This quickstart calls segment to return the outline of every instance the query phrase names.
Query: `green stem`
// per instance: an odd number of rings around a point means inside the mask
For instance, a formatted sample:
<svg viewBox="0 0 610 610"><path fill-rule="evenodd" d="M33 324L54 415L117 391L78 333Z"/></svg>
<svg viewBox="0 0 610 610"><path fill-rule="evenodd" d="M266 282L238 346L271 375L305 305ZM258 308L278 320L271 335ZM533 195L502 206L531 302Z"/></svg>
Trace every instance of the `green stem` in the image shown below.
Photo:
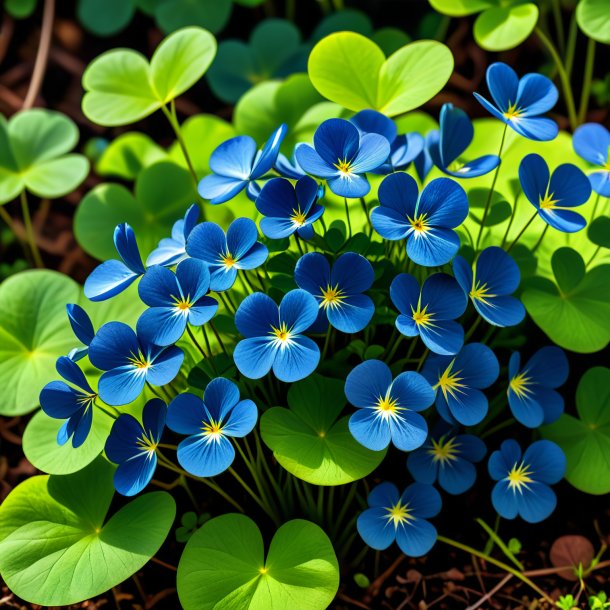
<svg viewBox="0 0 610 610"><path fill-rule="evenodd" d="M587 262L586 264L586 268L588 268L593 261L601 250L601 246L598 246L591 257L590 258Z"/></svg>
<svg viewBox="0 0 610 610"><path fill-rule="evenodd" d="M228 312L235 314L236 310L235 306L226 294L222 292L218 292L217 294L220 299L223 303Z"/></svg>
<svg viewBox="0 0 610 610"><path fill-rule="evenodd" d="M509 234L516 216L516 212L517 206L519 199L519 197L522 191L520 191L515 198L511 215L510 219L501 243L502 249L506 243Z"/></svg>
<svg viewBox="0 0 610 610"><path fill-rule="evenodd" d="M481 519L477 517L476 521L486 532L490 537L490 550L485 549L484 554L489 555L493 547L493 543L497 544L498 546L510 561L515 565L517 569L523 572L525 569L521 562L517 559L507 546L498 535L497 532L501 516L497 515L494 529L493 530Z"/></svg>
<svg viewBox="0 0 610 610"><path fill-rule="evenodd" d="M495 187L499 174L501 164L499 164L495 170L492 182L485 205L477 238L475 246L475 253L478 249L488 214ZM498 156L501 157L505 141L508 126L506 123L503 130Z"/></svg>
<svg viewBox="0 0 610 610"><path fill-rule="evenodd" d="M559 0L553 0L551 1L553 15L559 48L562 55L566 54L565 53L565 37L564 32L560 5Z"/></svg>
<svg viewBox="0 0 610 610"><path fill-rule="evenodd" d="M195 337L188 323L186 327L187 333L203 357L204 359L208 359L210 357L204 350Z"/></svg>
<svg viewBox="0 0 610 610"><path fill-rule="evenodd" d="M485 430L480 434L480 438L483 439L515 423L515 418L510 418L506 420L487 430Z"/></svg>
<svg viewBox="0 0 610 610"><path fill-rule="evenodd" d="M269 515L272 520L279 526L279 520L276 514L271 509L268 504L259 497L247 484L232 467L229 467L228 471L236 480L242 487L246 492L259 506L265 513Z"/></svg>
<svg viewBox="0 0 610 610"><path fill-rule="evenodd" d="M21 206L27 238L35 265L39 268L44 268L44 264L39 250L36 241L30 214L29 209L26 192L24 189L20 195Z"/></svg>
<svg viewBox="0 0 610 610"><path fill-rule="evenodd" d="M532 254L534 254L540 246L543 241L546 234L548 230L550 225L546 224L538 240L531 250Z"/></svg>
<svg viewBox="0 0 610 610"><path fill-rule="evenodd" d="M577 127L578 123L575 106L574 99L569 77L565 67L555 47L552 42L542 30L540 27L536 27L535 31L538 37L551 56L557 68L561 82L566 104L571 129L573 130Z"/></svg>
<svg viewBox="0 0 610 610"><path fill-rule="evenodd" d="M474 333L478 327L482 319L479 315L476 319L475 321L466 334L466 335L464 339L464 343L466 343L471 337Z"/></svg>
<svg viewBox="0 0 610 610"><path fill-rule="evenodd" d="M398 348L405 338L405 336L400 333L394 343L392 348L390 352L385 360L389 363L395 355ZM410 353L412 351L411 347L414 347L415 341L413 341L409 349ZM407 357L411 356L409 354Z"/></svg>
<svg viewBox="0 0 610 610"><path fill-rule="evenodd" d="M222 339L220 335L212 321L211 319L208 323L214 334L223 352L227 358L231 358L230 357Z"/></svg>
<svg viewBox="0 0 610 610"><path fill-rule="evenodd" d="M345 205L345 209L346 217L348 228L348 237L351 238L352 236L352 230L351 221L348 203L346 196L344 199Z"/></svg>
<svg viewBox="0 0 610 610"><path fill-rule="evenodd" d="M576 19L576 11L574 11L571 18L569 29L567 46L565 60L566 72L569 78L571 78L575 52L578 29L578 25Z"/></svg>
<svg viewBox="0 0 610 610"><path fill-rule="evenodd" d="M507 254L509 252L519 240L537 216L539 211L535 211L533 215L530 219L524 226L519 233L515 239L506 250Z"/></svg>
<svg viewBox="0 0 610 610"><path fill-rule="evenodd" d="M587 113L591 89L591 84L595 60L595 42L592 38L588 40L582 89L578 117L578 123L581 124L585 122Z"/></svg>

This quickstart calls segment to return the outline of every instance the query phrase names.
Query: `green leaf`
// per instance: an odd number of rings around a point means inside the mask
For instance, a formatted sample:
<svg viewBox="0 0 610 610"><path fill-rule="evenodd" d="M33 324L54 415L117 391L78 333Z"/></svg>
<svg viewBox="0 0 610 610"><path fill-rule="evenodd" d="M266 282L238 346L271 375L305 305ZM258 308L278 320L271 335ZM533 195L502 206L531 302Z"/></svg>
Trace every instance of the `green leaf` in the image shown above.
<svg viewBox="0 0 610 610"><path fill-rule="evenodd" d="M153 11L158 26L167 34L187 26L200 26L216 33L223 29L227 23L231 14L232 4L231 0L158 0Z"/></svg>
<svg viewBox="0 0 610 610"><path fill-rule="evenodd" d="M177 587L180 601L185 610L211 610L215 608L247 608L251 610L280 610L297 607L301 610L321 610L328 607L334 598L339 584L339 568L333 548L326 534L316 524L300 519L291 520L280 527L273 538L266 559L262 535L255 523L247 516L238 514L227 514L208 521L188 541L178 566Z"/></svg>
<svg viewBox="0 0 610 610"><path fill-rule="evenodd" d="M119 136L109 144L102 154L96 166L97 173L103 176L114 176L134 181L142 169L156 162L167 158L167 153L147 135L139 132L127 132Z"/></svg>
<svg viewBox="0 0 610 610"><path fill-rule="evenodd" d="M323 20L318 24L311 37L311 41L315 43L327 36L336 32L342 32L346 31L358 33L368 37L373 33L373 28L371 20L366 13L360 10L347 8L337 11L325 16Z"/></svg>
<svg viewBox="0 0 610 610"><path fill-rule="evenodd" d="M568 247L559 248L553 255L552 260L552 267L555 278L560 291L564 293L568 293L575 289L585 276L586 270L584 262L581 256L574 250Z"/></svg>
<svg viewBox="0 0 610 610"><path fill-rule="evenodd" d="M527 3L514 6L505 6L490 8L482 12L477 18L474 25L473 32L476 42L484 49L491 51L502 51L511 49L522 43L530 36L537 24L539 13L538 7L531 3Z"/></svg>
<svg viewBox="0 0 610 610"><path fill-rule="evenodd" d="M428 0L433 8L440 13L451 16L458 17L465 16L476 13L491 7L496 6L495 0Z"/></svg>
<svg viewBox="0 0 610 610"><path fill-rule="evenodd" d="M371 38L382 50L386 56L390 55L402 47L411 42L411 38L401 29L390 27L386 27L375 31Z"/></svg>
<svg viewBox="0 0 610 610"><path fill-rule="evenodd" d="M5 0L4 5L6 12L16 19L24 19L30 16L36 8L37 0Z"/></svg>
<svg viewBox="0 0 610 610"><path fill-rule="evenodd" d="M291 386L288 394L288 403L290 408L274 407L265 412L261 419L261 436L281 465L293 475L310 483L318 485L341 485L360 479L369 474L380 464L386 454L386 450L375 452L367 449L354 439L348 428L348 417L338 418L346 402L342 382L317 376L313 376Z"/></svg>
<svg viewBox="0 0 610 610"><path fill-rule="evenodd" d="M33 109L16 113L7 123L2 117L0 124L0 204L8 202L15 198L25 189L40 197L53 198L62 196L74 190L87 177L90 162L83 156L78 154L66 154L74 147L78 140L78 129L72 120L58 112L40 109Z"/></svg>
<svg viewBox="0 0 610 610"><path fill-rule="evenodd" d="M56 377L55 364L57 358L68 353L75 345L73 334L67 322L65 306L66 302L76 302L79 297L79 286L68 277L53 271L34 270L15 274L0 284L0 382L2 389L2 400L0 404L0 414L10 416L24 414L34 409L39 404L38 395L43 386Z"/></svg>
<svg viewBox="0 0 610 610"><path fill-rule="evenodd" d="M610 249L610 217L606 216L601 216L596 218L588 225L587 234L590 241L596 245L606 249Z"/></svg>
<svg viewBox="0 0 610 610"><path fill-rule="evenodd" d="M386 60L384 53L375 43L362 35L350 32L341 32L330 35L317 43L310 55L308 69L312 83L320 93L328 99L354 111L372 108L391 116L404 113L421 105L439 92L446 83L453 69L453 58L447 46L434 41L421 41L408 44L394 53Z"/></svg>
<svg viewBox="0 0 610 610"><path fill-rule="evenodd" d="M83 76L83 86L86 92L82 102L83 113L93 122L106 126L125 125L144 118L183 93L201 78L213 60L216 50L215 38L208 31L197 27L187 27L167 37L158 47L152 57L150 64L144 56L135 51L127 49L113 49L99 56L87 68Z"/></svg>
<svg viewBox="0 0 610 610"><path fill-rule="evenodd" d="M596 41L606 44L610 44L610 11L608 5L607 0L581 0L576 9L576 17L578 24L583 32L590 38Z"/></svg>
<svg viewBox="0 0 610 610"><path fill-rule="evenodd" d="M59 475L70 474L82 469L92 462L101 452L109 435L114 420L99 409L94 409L93 420L91 431L84 443L79 448L73 448L71 442L61 445L57 444L57 433L66 421L52 418L41 411L37 412L28 423L23 436L23 450L26 457L37 469L50 474Z"/></svg>
<svg viewBox="0 0 610 610"><path fill-rule="evenodd" d="M169 236L173 223L182 216L188 207L196 198L191 176L186 170L172 162L162 161L143 169L136 180L134 196L124 186L116 184L102 184L97 186L84 197L77 210L74 222L75 236L80 245L91 255L102 260L117 257L113 241L113 232L117 224L127 222L134 228L142 256L146 257L163 237Z"/></svg>
<svg viewBox="0 0 610 610"><path fill-rule="evenodd" d="M576 392L576 407L578 418L564 413L556 423L540 428L544 437L554 441L564 450L567 460L566 479L576 488L589 494L605 494L610 492L610 462L607 458L610 454L610 369L603 367L596 367L587 371L580 381Z"/></svg>
<svg viewBox="0 0 610 610"><path fill-rule="evenodd" d="M142 495L124 506L107 520L107 514L114 492L112 480L114 467L100 457L80 472L63 476L36 476L26 480L14 489L0 507L0 573L13 593L32 603L49 606L74 604L107 591L141 569L158 550L168 534L175 516L175 502L167 492L155 492Z"/></svg>
<svg viewBox="0 0 610 610"><path fill-rule="evenodd" d="M85 28L94 34L101 36L110 36L119 32L125 28L130 22L135 12L135 8L132 0L79 0L77 10L78 19Z"/></svg>

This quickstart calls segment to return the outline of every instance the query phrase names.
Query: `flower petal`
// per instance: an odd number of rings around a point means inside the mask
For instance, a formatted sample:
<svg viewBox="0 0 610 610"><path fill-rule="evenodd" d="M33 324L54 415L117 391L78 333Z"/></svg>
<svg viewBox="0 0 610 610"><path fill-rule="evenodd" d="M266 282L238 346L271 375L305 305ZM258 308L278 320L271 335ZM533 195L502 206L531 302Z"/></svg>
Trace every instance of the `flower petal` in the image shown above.
<svg viewBox="0 0 610 610"><path fill-rule="evenodd" d="M396 532L396 541L402 552L411 557L420 557L425 555L431 550L435 543L437 538L437 532L434 526L424 519L419 519L413 523L400 524Z"/></svg>
<svg viewBox="0 0 610 610"><path fill-rule="evenodd" d="M237 310L235 316L235 324L241 335L247 338L254 337L268 337L272 326L279 327L279 313L278 308L274 301L267 295L261 292L257 292L248 296L242 301Z"/></svg>
<svg viewBox="0 0 610 610"><path fill-rule="evenodd" d="M394 527L388 518L388 510L384 507L374 507L364 510L358 517L356 523L358 532L366 544L370 547L377 550L385 550L393 543L396 537L396 532Z"/></svg>
<svg viewBox="0 0 610 610"><path fill-rule="evenodd" d="M227 242L224 232L216 223L210 222L203 222L195 227L192 231L186 243L186 251L191 257L202 260L209 265L215 265L219 264L221 255L226 254L227 246Z"/></svg>
<svg viewBox="0 0 610 610"><path fill-rule="evenodd" d="M366 295L360 294L353 294L346 297L335 307L329 307L326 311L328 320L333 327L342 332L347 333L357 333L364 329L372 319L375 309L372 299Z"/></svg>
<svg viewBox="0 0 610 610"><path fill-rule="evenodd" d="M130 327L123 323L119 322L110 322L103 325L98 331L91 343L89 351L89 358L93 366L101 370L109 370L127 364L127 358L132 354L138 354L140 347L138 340L135 333Z"/></svg>
<svg viewBox="0 0 610 610"><path fill-rule="evenodd" d="M235 455L235 451L229 439L221 435L215 436L199 434L188 437L178 445L177 454L178 462L187 472L199 477L213 477L225 471L233 462Z"/></svg>
<svg viewBox="0 0 610 610"><path fill-rule="evenodd" d="M298 381L307 377L314 371L318 364L320 359L320 351L318 345L312 340L307 337L301 336L295 336L286 347L277 350L273 364L273 371L275 375L280 381L289 382L293 382Z"/></svg>
<svg viewBox="0 0 610 610"><path fill-rule="evenodd" d="M113 406L119 406L127 404L134 401L141 393L144 388L146 377L141 371L132 365L128 365L115 368L104 373L100 378L98 385L99 397L106 403Z"/></svg>
<svg viewBox="0 0 610 610"><path fill-rule="evenodd" d="M92 273L88 276L85 282L84 289L85 296L92 301L96 302L105 300L117 295L130 286L140 275L133 272L123 263L117 260L109 260L104 262L94 269Z"/></svg>
<svg viewBox="0 0 610 610"><path fill-rule="evenodd" d="M300 257L295 267L294 275L294 279L298 287L305 290L311 294L321 298L322 290L327 288L330 283L330 265L325 256L317 252L311 252Z"/></svg>
<svg viewBox="0 0 610 610"><path fill-rule="evenodd" d="M299 334L307 330L314 322L318 315L318 304L314 297L307 291L300 289L296 289L288 292L283 298L279 307L279 316L280 324L285 323L291 334Z"/></svg>
<svg viewBox="0 0 610 610"><path fill-rule="evenodd" d="M229 436L241 438L250 433L255 427L258 416L258 410L255 403L251 400L247 399L237 403L231 411L227 420L223 428L223 432Z"/></svg>
<svg viewBox="0 0 610 610"><path fill-rule="evenodd" d="M349 420L349 429L353 437L363 446L373 451L380 451L386 448L389 444L391 440L391 434L389 425L371 409L361 409L352 414Z"/></svg>
<svg viewBox="0 0 610 610"><path fill-rule="evenodd" d="M245 376L251 379L259 379L269 372L275 359L278 347L270 337L266 337L253 336L253 337L244 339L236 345L233 356L236 365L239 371Z"/></svg>
<svg viewBox="0 0 610 610"><path fill-rule="evenodd" d="M211 171L219 176L233 178L242 181L249 179L257 148L255 141L249 136L237 136L226 141L219 145L212 153L210 157L209 164ZM204 198L211 198L201 192L202 181L200 184L200 192Z"/></svg>
<svg viewBox="0 0 610 610"><path fill-rule="evenodd" d="M353 406L360 408L372 407L376 404L380 396L385 396L388 389L392 383L392 375L389 367L383 362L379 360L367 360L358 365L348 374L345 384L345 393L348 400Z"/></svg>
<svg viewBox="0 0 610 610"><path fill-rule="evenodd" d="M348 294L357 294L366 291L372 286L374 279L374 272L371 263L362 255L351 252L347 252L340 255L333 265L331 272L331 285L338 284L341 290Z"/></svg>
<svg viewBox="0 0 610 610"><path fill-rule="evenodd" d="M166 423L169 429L179 434L186 435L194 435L201 432L203 422L207 420L207 414L205 410L204 404L201 398L191 393L183 393L176 396L170 403L168 407Z"/></svg>

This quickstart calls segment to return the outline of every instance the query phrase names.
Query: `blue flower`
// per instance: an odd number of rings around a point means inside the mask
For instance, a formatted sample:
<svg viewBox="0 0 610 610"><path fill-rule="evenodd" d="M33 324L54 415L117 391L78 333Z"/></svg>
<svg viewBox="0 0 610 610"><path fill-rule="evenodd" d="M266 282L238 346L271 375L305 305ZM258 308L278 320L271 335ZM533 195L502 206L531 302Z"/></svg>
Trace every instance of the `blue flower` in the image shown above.
<svg viewBox="0 0 610 610"><path fill-rule="evenodd" d="M233 198L254 181L271 170L276 161L281 144L287 132L287 126L283 123L270 137L261 151L257 151L256 141L249 136L239 136L232 138L221 144L211 154L209 163L212 173L201 180L198 187L199 194L204 198L210 200L211 204L221 204Z"/></svg>
<svg viewBox="0 0 610 610"><path fill-rule="evenodd" d="M176 221L172 228L171 237L162 239L159 243L157 248L151 252L146 261L147 266L157 265L172 266L177 264L188 257L185 250L186 240L197 223L200 215L199 205L193 204L188 209L184 217Z"/></svg>
<svg viewBox="0 0 610 610"><path fill-rule="evenodd" d="M307 172L326 180L331 191L339 196L353 198L364 197L370 191L370 186L364 174L380 167L387 159L390 153L390 145L385 137L372 133L360 136L358 129L349 121L342 119L328 119L319 126L314 135L314 146L304 145L297 148L295 154L299 165Z"/></svg>
<svg viewBox="0 0 610 610"><path fill-rule="evenodd" d="M394 484L385 482L375 487L368 496L368 508L359 515L357 521L358 532L366 544L376 550L385 550L395 541L404 554L413 557L419 557L427 554L436 543L437 533L435 528L427 519L438 515L442 506L440 494L434 487L421 483L411 483L401 495Z"/></svg>
<svg viewBox="0 0 610 610"><path fill-rule="evenodd" d="M139 396L147 382L154 386L162 386L172 381L178 373L184 358L183 351L174 346L168 347L160 347L138 335L126 324L119 322L109 322L102 326L92 341L89 350L89 359L94 366L104 372L100 378L98 385L99 394L102 400L110 405L118 406L130 403Z"/></svg>
<svg viewBox="0 0 610 610"><path fill-rule="evenodd" d="M410 451L422 445L426 439L428 430L426 421L418 412L427 409L434 401L434 392L430 385L422 375L412 371L401 373L393 381L391 370L384 362L377 360L367 360L354 368L349 374L345 383L345 393L349 402L359 409L349 419L349 429L355 439L364 446L374 451L385 449L392 442L399 450Z"/></svg>
<svg viewBox="0 0 610 610"><path fill-rule="evenodd" d="M430 154L430 148L438 142L439 136L439 130L433 130L426 133L424 147L414 160L414 166L418 177L421 183L424 183L428 175L434 166L434 163Z"/></svg>
<svg viewBox="0 0 610 610"><path fill-rule="evenodd" d="M77 347L70 351L69 358L76 362L87 355L89 346L95 334L95 332L90 318L83 308L76 304L68 304L66 306L69 322L76 338L83 344L83 347Z"/></svg>
<svg viewBox="0 0 610 610"><path fill-rule="evenodd" d="M202 261L193 258L184 260L178 264L175 273L164 267L158 265L149 268L137 287L141 300L150 307L139 318L136 326L138 335L159 346L168 346L177 342L186 330L187 324L194 326L201 326L210 320L217 312L218 304L216 300L206 295L210 285L210 275L206 264Z"/></svg>
<svg viewBox="0 0 610 610"><path fill-rule="evenodd" d="M468 200L464 189L454 181L448 178L438 178L429 183L418 197L418 186L412 177L404 173L395 173L385 177L379 188L378 194L380 206L371 211L371 222L374 228L383 238L393 241L407 239L406 250L409 258L419 265L428 266L440 266L447 263L454 257L460 246L459 237L453 229L461 224L468 215Z"/></svg>
<svg viewBox="0 0 610 610"><path fill-rule="evenodd" d="M520 323L525 316L525 308L519 300L511 295L518 288L520 281L520 272L518 266L508 253L496 246L486 248L481 252L474 266L474 271L463 257L457 256L453 262L453 269L455 277L464 291L470 298L477 312L490 324L501 327L512 326Z"/></svg>
<svg viewBox="0 0 610 610"><path fill-rule="evenodd" d="M116 490L123 495L128 496L136 495L146 487L152 478L157 466L157 457L156 450L164 431L167 409L165 404L160 398L153 398L147 402L143 410L142 423L131 415L123 413L115 421L105 445L106 458L119 465L114 474L114 485Z"/></svg>
<svg viewBox="0 0 610 610"><path fill-rule="evenodd" d="M576 153L585 160L601 168L594 171L588 175L593 191L605 197L610 197L610 158L609 154L610 146L610 132L607 128L600 124L594 123L588 123L577 128L574 133L572 141L573 147Z"/></svg>
<svg viewBox="0 0 610 610"><path fill-rule="evenodd" d="M289 179L298 180L307 175L307 174L299 164L296 158L296 148L306 145L302 143L298 143L295 147L295 151L290 159L283 154L279 152L274 168L281 176Z"/></svg>
<svg viewBox="0 0 610 610"><path fill-rule="evenodd" d="M477 473L474 464L479 462L484 458L486 451L485 443L477 437L469 434L458 434L446 425L431 435L422 447L409 454L407 461L407 468L416 481L432 485L438 480L440 487L451 494L458 495L465 492L474 485Z"/></svg>
<svg viewBox="0 0 610 610"><path fill-rule="evenodd" d="M563 164L557 167L551 176L548 166L543 158L536 154L530 154L522 159L519 168L519 178L524 194L530 202L538 211L538 215L548 224L558 230L569 233L578 231L585 227L587 221L579 214L571 209L585 203L591 195L591 185L585 174L576 166L572 164Z"/></svg>
<svg viewBox="0 0 610 610"><path fill-rule="evenodd" d="M566 459L564 453L555 443L545 440L536 441L527 448L522 457L520 445L514 440L507 440L502 443L500 450L493 452L488 463L489 472L493 480L498 481L492 490L492 502L495 509L502 518L511 519L519 516L529 523L537 523L544 520L554 511L556 504L556 497L550 485L557 483L563 478L566 468Z"/></svg>
<svg viewBox="0 0 610 610"><path fill-rule="evenodd" d="M258 231L254 222L247 218L238 218L232 222L226 233L216 224L212 222L204 222L195 227L187 240L186 251L191 257L203 260L207 264L210 274L210 290L218 292L228 290L235 282L238 270L249 270L257 268L264 263L268 255L268 248L258 241Z"/></svg>
<svg viewBox="0 0 610 610"><path fill-rule="evenodd" d="M288 180L284 178L274 178L265 183L255 203L257 209L264 217L260 223L260 229L265 236L274 239L286 238L296 232L302 239L311 239L314 234L313 223L319 219L324 212L324 208L317 204L319 191L317 182L308 176L299 179L295 186Z"/></svg>
<svg viewBox="0 0 610 610"><path fill-rule="evenodd" d="M489 66L486 73L486 78L489 91L494 101L495 105L491 103L475 92L474 95L487 111L510 127L519 134L529 139L537 141L547 141L552 140L558 135L558 126L553 120L540 116L549 111L556 104L558 97L557 89L550 79L540 74L530 73L519 79L515 71L505 63L498 62Z"/></svg>
<svg viewBox="0 0 610 610"><path fill-rule="evenodd" d="M395 277L390 286L390 298L400 313L395 322L396 328L404 335L408 337L420 336L427 348L436 354L454 355L461 349L464 339L463 327L454 321L463 314L467 306L467 298L458 283L449 275L440 273L429 276L421 288L413 275L403 273Z"/></svg>
<svg viewBox="0 0 610 610"><path fill-rule="evenodd" d="M176 433L188 436L178 445L177 457L180 464L187 472L200 477L214 477L229 468L235 458L235 450L230 440L231 437L240 438L250 433L256 424L258 414L256 404L249 399L241 400L239 390L236 384L220 376L210 381L204 392L203 399L190 393L180 394L170 403L167 416L167 426Z"/></svg>
<svg viewBox="0 0 610 610"><path fill-rule="evenodd" d="M145 268L142 262L133 229L125 223L116 226L114 233L114 243L121 260L107 260L94 269L84 283L84 295L92 301L102 301L115 296L127 288L139 277L145 273Z"/></svg>
<svg viewBox="0 0 610 610"><path fill-rule="evenodd" d="M564 411L564 402L562 397L555 389L564 384L568 377L569 367L566 355L559 347L549 346L540 349L532 356L523 368L520 363L520 354L516 352L512 354L509 364L509 386L507 391L509 406L516 420L530 428L536 428L543 424L548 424L557 420Z"/></svg>
<svg viewBox="0 0 610 610"><path fill-rule="evenodd" d="M92 389L78 365L68 357L62 356L56 361L56 369L60 376L72 385L69 385L63 381L53 381L45 385L40 394L40 403L43 411L49 416L56 419L67 419L59 431L57 437L58 444L63 445L71 438L73 447L78 448L84 443L91 429L94 405L97 395Z"/></svg>
<svg viewBox="0 0 610 610"><path fill-rule="evenodd" d="M460 178L474 178L487 174L498 166L502 160L496 155L485 155L470 161L462 161L461 157L473 140L474 134L474 129L468 115L461 109L455 107L449 103L445 103L441 109L440 116L440 131L436 132L431 136L428 150L433 163L446 174Z"/></svg>
<svg viewBox="0 0 610 610"><path fill-rule="evenodd" d="M379 112L367 109L359 112L348 120L358 128L361 136L370 133L376 133L386 138L390 144L390 154L387 162L375 169L373 173L385 174L404 169L420 154L424 147L424 137L417 133L397 135L397 129L394 121Z"/></svg>
<svg viewBox="0 0 610 610"><path fill-rule="evenodd" d="M294 277L297 286L311 294L317 299L319 308L318 318L315 325L315 331L320 332L324 331L328 322L339 331L347 333L357 333L368 325L374 313L374 303L370 297L362 293L370 288L374 280L374 271L369 261L358 253L346 252L338 257L331 268L326 257L319 253L313 252L300 257L295 268Z"/></svg>
<svg viewBox="0 0 610 610"><path fill-rule="evenodd" d="M314 322L318 314L318 305L314 297L304 290L297 289L289 292L284 296L279 307L268 295L258 292L250 295L244 299L238 308L235 317L235 323L238 330L245 338L238 343L233 355L236 366L243 375L251 379L261 378L271 370L279 380L286 382L298 381L310 375L317 367L320 357L319 347L314 341L302 335Z"/></svg>
<svg viewBox="0 0 610 610"><path fill-rule="evenodd" d="M488 411L488 399L481 390L493 385L499 374L499 363L493 351L485 345L478 343L472 343L464 346L455 357L434 355L428 357L422 370L422 375L429 381L436 393L436 405L439 415L450 424L459 423L466 426L476 425L484 419Z"/></svg>

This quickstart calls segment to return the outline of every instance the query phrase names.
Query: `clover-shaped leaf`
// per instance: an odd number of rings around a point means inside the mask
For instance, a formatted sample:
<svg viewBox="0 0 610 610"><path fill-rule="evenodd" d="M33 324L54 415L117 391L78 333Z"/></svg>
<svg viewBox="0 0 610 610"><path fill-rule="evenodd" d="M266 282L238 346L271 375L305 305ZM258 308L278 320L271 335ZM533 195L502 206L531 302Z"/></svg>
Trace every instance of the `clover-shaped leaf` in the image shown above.
<svg viewBox="0 0 610 610"><path fill-rule="evenodd" d="M90 164L84 156L77 154L69 154L78 141L78 129L71 119L58 112L40 109L20 111L8 121L0 115L0 205L17 198L23 190L27 190L40 197L47 198L55 198L60 197L74 190L86 178Z"/></svg>
<svg viewBox="0 0 610 610"><path fill-rule="evenodd" d="M377 44L362 35L351 32L340 32L328 36L316 44L309 57L308 70L311 81L318 91L328 99L354 111L371 108L390 116L396 116L420 106L439 92L448 80L453 69L453 57L450 50L443 44L435 41L425 40L407 44L387 58Z"/></svg>
<svg viewBox="0 0 610 610"><path fill-rule="evenodd" d="M338 419L346 401L341 381L314 376L291 386L288 395L289 408L274 407L265 412L261 419L261 434L264 441L274 453L275 457L282 466L295 476L315 485L341 485L360 479L374 470L384 458L386 451L372 451L365 448L354 439L348 428L348 416Z"/></svg>
<svg viewBox="0 0 610 610"><path fill-rule="evenodd" d="M127 49L113 49L101 55L90 64L83 75L83 86L86 92L82 102L83 113L93 122L106 126L124 125L140 120L169 103L198 81L210 65L216 52L216 41L211 33L199 27L186 27L168 36L155 51L150 62L138 52Z"/></svg>
<svg viewBox="0 0 610 610"><path fill-rule="evenodd" d="M576 11L576 19L581 29L589 38L605 44L610 44L610 12L607 0L581 0L578 5Z"/></svg>
<svg viewBox="0 0 610 610"><path fill-rule="evenodd" d="M249 517L239 514L225 514L208 521L190 537L179 563L177 577L177 588L180 601L184 610L211 610L215 608L247 608L251 610L283 610L287 608L298 608L312 610L327 608L336 594L339 583L339 571L337 559L330 540L320 527L308 521L295 519L283 524L277 531L271 541L266 558L262 534L256 524Z"/></svg>
<svg viewBox="0 0 610 610"><path fill-rule="evenodd" d="M603 367L596 367L587 371L580 381L576 393L576 407L578 418L564 413L557 422L541 428L544 437L554 441L564 450L567 460L566 479L575 487L586 493L595 494L610 493L610 464L608 460L610 453L610 369Z"/></svg>

